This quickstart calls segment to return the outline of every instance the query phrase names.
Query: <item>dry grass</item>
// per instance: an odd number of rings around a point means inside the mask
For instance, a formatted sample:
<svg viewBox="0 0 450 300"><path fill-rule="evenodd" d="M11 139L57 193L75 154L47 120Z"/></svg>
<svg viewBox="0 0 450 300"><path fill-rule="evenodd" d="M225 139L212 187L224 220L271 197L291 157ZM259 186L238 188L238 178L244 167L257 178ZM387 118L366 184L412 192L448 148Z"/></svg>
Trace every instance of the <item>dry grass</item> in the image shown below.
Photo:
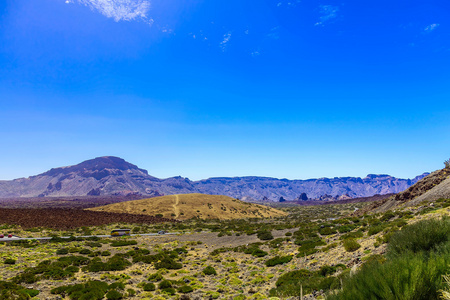
<svg viewBox="0 0 450 300"><path fill-rule="evenodd" d="M174 218L180 220L185 220L194 218L228 220L232 219L253 218L263 218L280 217L288 214L276 209L265 206L245 202L225 196L199 194L195 193L193 194L186 194L165 196L117 203L89 209L94 211L117 212L146 215L155 215L160 214L167 218Z"/></svg>

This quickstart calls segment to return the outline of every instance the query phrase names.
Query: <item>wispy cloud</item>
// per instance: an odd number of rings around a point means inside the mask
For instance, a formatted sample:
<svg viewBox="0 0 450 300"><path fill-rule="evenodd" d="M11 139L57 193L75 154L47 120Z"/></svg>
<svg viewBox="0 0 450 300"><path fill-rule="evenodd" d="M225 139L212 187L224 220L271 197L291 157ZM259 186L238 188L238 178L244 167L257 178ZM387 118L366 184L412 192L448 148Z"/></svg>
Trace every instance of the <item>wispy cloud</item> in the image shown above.
<svg viewBox="0 0 450 300"><path fill-rule="evenodd" d="M145 22L151 24L153 23L153 19L149 18L148 14L150 9L150 2L147 0L66 0L65 2L69 4L72 3L78 3L86 6L95 11L97 11L109 18L113 18L116 22L123 21L127 21L140 20Z"/></svg>
<svg viewBox="0 0 450 300"><path fill-rule="evenodd" d="M220 43L220 45L219 45L222 50L222 52L225 52L226 50L227 44L231 38L231 32L227 32L229 33L224 34L223 39Z"/></svg>
<svg viewBox="0 0 450 300"><path fill-rule="evenodd" d="M336 18L338 15L339 7L331 5L322 5L318 8L320 8L320 15L321 15L318 22L314 24L316 25L314 26L323 26L331 20Z"/></svg>
<svg viewBox="0 0 450 300"><path fill-rule="evenodd" d="M425 27L424 30L425 32L429 33L435 30L440 24L434 23L435 24L431 24Z"/></svg>
<svg viewBox="0 0 450 300"><path fill-rule="evenodd" d="M289 7L293 7L300 3L302 1L298 0L287 0L289 1L282 0L277 3L277 7L283 7L281 6Z"/></svg>
<svg viewBox="0 0 450 300"><path fill-rule="evenodd" d="M279 32L280 26L276 26L276 27L271 28L270 32L267 35L267 37L274 39L279 39Z"/></svg>

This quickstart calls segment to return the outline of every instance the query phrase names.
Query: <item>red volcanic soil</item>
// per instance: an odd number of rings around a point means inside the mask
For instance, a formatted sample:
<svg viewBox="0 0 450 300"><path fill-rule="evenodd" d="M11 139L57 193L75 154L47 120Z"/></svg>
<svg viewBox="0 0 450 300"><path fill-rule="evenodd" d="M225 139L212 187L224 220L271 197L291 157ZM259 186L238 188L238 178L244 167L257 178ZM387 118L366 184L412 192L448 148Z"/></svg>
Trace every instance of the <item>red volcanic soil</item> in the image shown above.
<svg viewBox="0 0 450 300"><path fill-rule="evenodd" d="M122 196L84 196L62 197L35 197L27 198L23 197L11 198L0 198L0 208L83 208L81 209L88 208L126 201L141 199L146 198L146 197L139 195L133 195Z"/></svg>
<svg viewBox="0 0 450 300"><path fill-rule="evenodd" d="M135 215L123 213L114 213L102 212L86 211L78 209L63 209L57 208L35 209L20 209L0 208L0 224L12 224L19 225L23 228L43 227L57 229L72 229L84 226L96 226L114 223L127 223L150 224L165 222L179 222L175 220L145 215Z"/></svg>

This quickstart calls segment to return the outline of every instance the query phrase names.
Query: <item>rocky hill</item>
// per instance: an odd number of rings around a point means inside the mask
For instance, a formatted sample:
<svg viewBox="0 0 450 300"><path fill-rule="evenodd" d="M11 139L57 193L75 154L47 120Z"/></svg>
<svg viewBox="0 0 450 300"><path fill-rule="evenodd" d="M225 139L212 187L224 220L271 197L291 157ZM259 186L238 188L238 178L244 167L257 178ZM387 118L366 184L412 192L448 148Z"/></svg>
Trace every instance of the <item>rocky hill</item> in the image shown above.
<svg viewBox="0 0 450 300"><path fill-rule="evenodd" d="M118 157L106 156L89 160L73 166L55 168L39 175L7 181L0 181L0 198L27 197L49 197L97 195L125 195L134 194L149 197L178 194L199 193L214 195L224 195L249 201L253 200L260 201L300 200L320 199L325 200L337 200L345 198L368 197L379 194L397 193L403 191L424 177L427 173L411 179L401 179L386 175L375 175L371 174L364 178L354 177L342 177L301 180L293 180L264 177L222 177L193 181L179 176L165 179L160 179L152 176L146 171Z"/></svg>
<svg viewBox="0 0 450 300"><path fill-rule="evenodd" d="M270 207L245 202L225 196L213 195L209 195L194 193L192 194L186 194L165 196L122 202L94 208L90 208L87 210L117 213L123 213L143 215L161 215L166 218L173 218L179 220L183 220L195 218L204 219L218 219L223 220L249 218L265 218L285 216L287 213L281 211Z"/></svg>
<svg viewBox="0 0 450 300"><path fill-rule="evenodd" d="M373 203L357 213L359 215L368 212L382 213L394 209L405 207L409 207L417 205L425 201L434 201L442 198L446 199L450 198L450 168L445 168L431 173L404 191L385 199Z"/></svg>

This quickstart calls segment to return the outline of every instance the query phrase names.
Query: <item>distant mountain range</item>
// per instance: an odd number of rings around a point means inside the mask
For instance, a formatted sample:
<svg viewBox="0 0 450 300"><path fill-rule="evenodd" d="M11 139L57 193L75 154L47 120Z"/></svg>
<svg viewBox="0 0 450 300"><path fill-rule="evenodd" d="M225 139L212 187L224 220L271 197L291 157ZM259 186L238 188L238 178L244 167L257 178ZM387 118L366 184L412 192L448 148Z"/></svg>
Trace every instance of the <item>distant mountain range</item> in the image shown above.
<svg viewBox="0 0 450 300"><path fill-rule="evenodd" d="M147 171L136 166L118 157L107 156L88 160L73 166L54 168L44 173L34 176L7 181L0 181L0 198L25 197L107 195L122 195L135 194L149 197L176 194L197 193L216 195L224 195L247 201L272 201L318 199L325 200L335 200L359 197L368 197L377 194L397 193L405 190L430 173L425 173L412 179L401 179L386 175L377 175L369 174L365 178L353 177L342 177L299 180L293 180L251 176L245 177L222 177L193 181L179 176L165 179L160 179L149 175Z"/></svg>

